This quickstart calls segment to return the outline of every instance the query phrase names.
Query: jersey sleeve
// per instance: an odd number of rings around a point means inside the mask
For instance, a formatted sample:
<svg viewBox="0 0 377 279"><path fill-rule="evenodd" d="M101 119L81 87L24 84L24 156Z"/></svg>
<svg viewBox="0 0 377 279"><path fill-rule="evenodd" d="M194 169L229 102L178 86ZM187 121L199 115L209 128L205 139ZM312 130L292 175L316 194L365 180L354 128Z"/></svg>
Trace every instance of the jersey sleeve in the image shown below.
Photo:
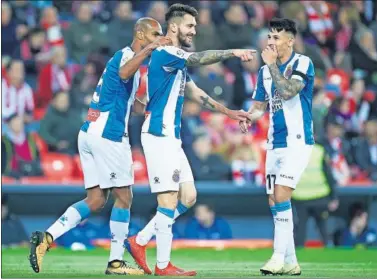
<svg viewBox="0 0 377 279"><path fill-rule="evenodd" d="M293 66L291 79L296 79L301 81L305 83L306 84L309 80L313 79L315 74L314 67L313 63L309 57L305 56L300 56L294 64Z"/></svg>
<svg viewBox="0 0 377 279"><path fill-rule="evenodd" d="M129 47L125 47L127 48L122 49L120 56L121 54L121 56L119 64L119 69L126 64L129 60L133 58L135 54L134 53ZM125 82L126 82L129 80L121 79Z"/></svg>
<svg viewBox="0 0 377 279"><path fill-rule="evenodd" d="M164 47L160 47L155 50L152 56L152 61L154 61L160 63L161 65L165 70L166 71L170 71L178 69L182 69L186 67L186 62L191 53L185 51L179 48L172 46L166 46Z"/></svg>
<svg viewBox="0 0 377 279"><path fill-rule="evenodd" d="M268 100L267 93L264 87L263 82L263 69L262 67L259 71L257 81L257 85L253 93L252 98L253 99L257 101L263 102Z"/></svg>

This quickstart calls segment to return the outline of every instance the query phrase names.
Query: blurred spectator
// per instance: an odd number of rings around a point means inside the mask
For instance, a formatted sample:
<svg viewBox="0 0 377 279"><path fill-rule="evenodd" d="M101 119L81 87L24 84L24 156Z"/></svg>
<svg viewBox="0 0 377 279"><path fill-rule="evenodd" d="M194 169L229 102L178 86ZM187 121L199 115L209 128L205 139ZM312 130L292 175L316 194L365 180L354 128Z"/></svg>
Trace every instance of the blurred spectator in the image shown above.
<svg viewBox="0 0 377 279"><path fill-rule="evenodd" d="M18 21L27 26L33 27L37 26L36 21L38 14L38 8L33 5L33 1L23 0L18 0L16 1L10 1L11 6L12 5L15 17Z"/></svg>
<svg viewBox="0 0 377 279"><path fill-rule="evenodd" d="M46 31L47 36L47 40L51 47L52 46L63 46L64 44L64 40L60 23L59 22L57 9L54 7L47 7L42 11L42 16L40 22L41 27Z"/></svg>
<svg viewBox="0 0 377 279"><path fill-rule="evenodd" d="M193 146L194 154L189 158L195 180L229 180L231 171L229 165L224 161L220 155L212 153L211 148L211 143L210 138L204 134L197 137L197 139L193 142ZM188 156L191 154L187 154Z"/></svg>
<svg viewBox="0 0 377 279"><path fill-rule="evenodd" d="M214 240L225 239L232 239L232 232L230 227L227 221L223 218L217 217L213 207L207 204L199 204L195 206L195 216L187 223L185 231L185 238L190 239Z"/></svg>
<svg viewBox="0 0 377 279"><path fill-rule="evenodd" d="M88 3L90 7L93 14L93 18L99 22L102 23L109 23L112 18L112 10L116 10L117 1L109 1L97 0L93 0L91 1L73 1L73 3L72 8L75 13L79 8L79 6L83 3Z"/></svg>
<svg viewBox="0 0 377 279"><path fill-rule="evenodd" d="M90 54L88 58L86 63L81 71L74 77L72 85L71 94L71 105L80 110L86 113L97 85L104 69L105 65L102 57L98 55L94 55Z"/></svg>
<svg viewBox="0 0 377 279"><path fill-rule="evenodd" d="M67 65L67 55L66 50L64 46L56 46L52 48L52 55L51 62L44 67L39 74L38 81L38 87L37 92L35 97L36 101L36 106L39 108L46 108L49 104L55 92L66 91L70 91L72 77L72 73Z"/></svg>
<svg viewBox="0 0 377 279"><path fill-rule="evenodd" d="M194 38L195 47L195 51L200 51L216 49L221 49L221 43L218 38L218 34L215 26L212 21L211 14L211 10L208 8L202 8L199 10L198 21L198 25L196 30L197 34Z"/></svg>
<svg viewBox="0 0 377 279"><path fill-rule="evenodd" d="M351 171L349 166L353 161L351 150L351 146L348 140L346 140L344 136L345 132L341 119L336 116L330 115L326 117L324 124L326 128L326 139L318 139L318 142L322 143L329 157L330 162L329 163L331 167L332 171L332 176L335 180L337 184L341 186L346 184L350 182L351 176Z"/></svg>
<svg viewBox="0 0 377 279"><path fill-rule="evenodd" d="M238 141L237 145L234 145L230 157L231 164L232 170L232 175L233 181L236 185L241 186L262 185L263 180L263 176L260 171L260 167L262 164L261 153L258 147L258 143L254 141L251 137L247 140L247 137L240 132L238 127L235 124L233 128L229 134L230 137L233 132L233 138L238 138L239 143Z"/></svg>
<svg viewBox="0 0 377 279"><path fill-rule="evenodd" d="M101 31L98 23L92 20L93 14L91 7L87 2L82 2L79 7L76 14L76 20L72 22L69 28L66 32L65 41L66 39L66 45L69 52L71 58L76 62L80 63L84 63L88 55L93 52L99 51L105 45L104 40L105 40L104 36Z"/></svg>
<svg viewBox="0 0 377 279"><path fill-rule="evenodd" d="M334 49L334 43L333 35L334 29L333 20L331 16L330 10L327 3L324 1L303 1L307 14L308 19L310 32L315 36L316 41L311 44L317 44L321 46L325 51L329 51L330 49Z"/></svg>
<svg viewBox="0 0 377 279"><path fill-rule="evenodd" d="M326 247L329 243L327 226L327 222L330 212L337 210L339 203L335 189L337 182L334 177L331 169L333 158L333 151L330 145L326 143L323 147L318 144L314 145L312 154L306 170L303 174L292 197L294 201L295 211L297 215L295 243L298 247L303 247L305 243L307 235L307 222L310 216L314 218L320 234L322 242Z"/></svg>
<svg viewBox="0 0 377 279"><path fill-rule="evenodd" d="M226 73L224 66L220 63L215 63L217 64L213 64L200 67L198 71L198 75L196 80L196 84L210 96L217 101L223 104L228 107L232 107L233 95L233 84L232 86L233 76L229 77Z"/></svg>
<svg viewBox="0 0 377 279"><path fill-rule="evenodd" d="M168 7L165 1L152 1L151 0L150 5L146 14L146 16L151 17L157 20L161 25L163 29L164 34L166 30L165 17L165 15L168 9Z"/></svg>
<svg viewBox="0 0 377 279"><path fill-rule="evenodd" d="M1 20L2 40L1 44L2 48L1 56L9 56L13 58L19 58L18 56L14 57L15 53L14 52L15 47L20 44L19 42L27 32L27 28L25 25L19 24L13 16L11 7L8 2L3 1L1 5Z"/></svg>
<svg viewBox="0 0 377 279"><path fill-rule="evenodd" d="M70 95L66 92L59 92L54 95L51 104L45 116L41 121L40 128L40 136L45 140L49 147L49 150L62 153L73 154L77 153L77 137L82 124L82 120L78 112L70 107Z"/></svg>
<svg viewBox="0 0 377 279"><path fill-rule="evenodd" d="M1 219L2 229L1 238L2 248L16 246L28 246L28 237L24 227L18 217L10 212L8 205L8 196L3 193L1 200Z"/></svg>
<svg viewBox="0 0 377 279"><path fill-rule="evenodd" d="M373 119L375 120L370 120L366 122L364 132L364 136L359 138L355 140L355 150L354 152L356 165L363 171L367 173L369 178L374 181L377 182L377 119Z"/></svg>
<svg viewBox="0 0 377 279"><path fill-rule="evenodd" d="M229 8L225 12L225 17L226 21L219 27L218 34L221 34L218 39L222 40L223 44L222 49L242 48L251 45L254 40L253 35L255 33L252 27L248 23L248 19L247 14L244 8L241 4L234 3L230 3Z"/></svg>
<svg viewBox="0 0 377 279"><path fill-rule="evenodd" d="M321 50L318 46L309 44L305 44L304 40L300 34L297 34L295 38L295 44L294 48L299 54L303 54L309 57L312 61L317 72L317 70L319 70L326 71L332 68L332 64L330 59L328 55Z"/></svg>
<svg viewBox="0 0 377 279"><path fill-rule="evenodd" d="M110 48L110 53L112 54L121 49L125 47L130 45L133 39L133 32L135 21L132 15L132 3L129 1L125 1L123 2L119 2L115 12L115 16L116 15L110 23L108 29L108 39L110 43L111 41Z"/></svg>
<svg viewBox="0 0 377 279"><path fill-rule="evenodd" d="M299 33L304 41L313 41L313 36L309 29L308 17L307 16L305 7L303 3L299 1L289 1L282 3L282 4L280 8L281 16L284 18L288 18L294 20L295 20Z"/></svg>
<svg viewBox="0 0 377 279"><path fill-rule="evenodd" d="M245 2L244 0L245 7L249 16L249 22L252 27L256 30L258 30L262 28L265 24L265 13L264 8L262 4L256 1L250 1L246 0Z"/></svg>
<svg viewBox="0 0 377 279"><path fill-rule="evenodd" d="M252 61L248 62L241 62L242 70L238 73L236 75L234 86L234 94L232 103L234 104L236 108L242 108L248 110L251 104L251 98L257 84L257 79L258 73L260 66L260 56L256 55Z"/></svg>
<svg viewBox="0 0 377 279"><path fill-rule="evenodd" d="M48 44L46 40L46 36L44 30L37 28L33 28L28 34L16 50L20 55L19 55L25 64L25 70L27 76L32 76L35 81L37 74L42 67L49 61L51 57Z"/></svg>
<svg viewBox="0 0 377 279"><path fill-rule="evenodd" d="M34 108L33 93L31 88L24 80L25 73L24 72L24 65L22 61L18 60L13 60L8 66L7 76L2 78L2 120L7 121L10 116L16 114L24 118L25 123L29 123L33 120L33 116L32 118Z"/></svg>
<svg viewBox="0 0 377 279"><path fill-rule="evenodd" d="M349 218L348 227L342 232L340 242L341 246L350 247L354 247L363 246L361 247L370 246L375 246L377 241L377 236L376 231L368 226L368 214L363 205L359 203L354 203L349 209Z"/></svg>
<svg viewBox="0 0 377 279"><path fill-rule="evenodd" d="M33 136L26 132L23 118L14 114L9 120L9 127L3 136L2 141L5 148L2 153L7 164L4 175L16 178L19 178L23 176L38 176L42 174L39 157L39 153Z"/></svg>
<svg viewBox="0 0 377 279"><path fill-rule="evenodd" d="M208 130L204 122L200 116L201 109L201 105L186 98L183 110L182 124L181 135L183 147L187 153L188 149L192 150L192 144L197 137L202 134L208 132Z"/></svg>

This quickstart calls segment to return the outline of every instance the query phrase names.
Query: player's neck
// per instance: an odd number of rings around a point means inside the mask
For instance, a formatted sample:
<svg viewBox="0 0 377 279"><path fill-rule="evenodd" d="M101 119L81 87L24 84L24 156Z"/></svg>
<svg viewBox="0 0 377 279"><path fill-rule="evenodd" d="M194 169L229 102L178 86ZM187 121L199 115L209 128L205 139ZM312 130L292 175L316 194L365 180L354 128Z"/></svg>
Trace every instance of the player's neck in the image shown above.
<svg viewBox="0 0 377 279"><path fill-rule="evenodd" d="M181 43L180 45L179 41L177 37L173 35L168 31L166 35L171 38L173 46L180 48L181 48Z"/></svg>
<svg viewBox="0 0 377 279"><path fill-rule="evenodd" d="M278 59L278 63L276 64L281 65L282 65L286 63L291 58L293 51L292 49L291 51L287 52L283 57Z"/></svg>
<svg viewBox="0 0 377 279"><path fill-rule="evenodd" d="M130 46L133 52L135 52L135 54L139 53L142 49L141 44L134 40L131 44L131 46Z"/></svg>

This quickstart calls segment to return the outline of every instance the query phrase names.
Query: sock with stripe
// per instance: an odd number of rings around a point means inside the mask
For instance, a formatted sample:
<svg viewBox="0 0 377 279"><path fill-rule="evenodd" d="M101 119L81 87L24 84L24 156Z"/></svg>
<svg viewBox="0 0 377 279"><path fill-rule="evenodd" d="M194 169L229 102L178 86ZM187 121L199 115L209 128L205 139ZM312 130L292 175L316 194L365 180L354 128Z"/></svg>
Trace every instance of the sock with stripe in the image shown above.
<svg viewBox="0 0 377 279"><path fill-rule="evenodd" d="M89 217L91 212L89 207L87 203L83 200L74 204L68 208L65 212L52 226L48 228L46 232L52 236L53 240L55 240L68 231L75 227L83 220Z"/></svg>
<svg viewBox="0 0 377 279"><path fill-rule="evenodd" d="M114 206L111 213L110 220L111 244L109 262L116 260L123 261L124 249L124 242L127 237L129 229L130 213L129 209L122 208L118 208Z"/></svg>
<svg viewBox="0 0 377 279"><path fill-rule="evenodd" d="M143 229L143 230L138 233L136 238L136 242L140 245L145 246L152 238L155 234L155 230L156 216L154 216L149 222ZM181 215L185 213L189 208L187 207L179 201L177 207L174 212L174 220L175 220Z"/></svg>
<svg viewBox="0 0 377 279"><path fill-rule="evenodd" d="M289 201L284 202L278 203L275 204L276 215L274 217L275 228L274 233L274 251L272 259L280 263L284 263L285 257L290 240L293 235L293 218L291 206L291 202Z"/></svg>
<svg viewBox="0 0 377 279"><path fill-rule="evenodd" d="M170 260L171 251L173 235L172 232L172 227L174 219L174 210L162 207L158 207L156 215L156 234L157 256L157 267L161 269L166 268Z"/></svg>

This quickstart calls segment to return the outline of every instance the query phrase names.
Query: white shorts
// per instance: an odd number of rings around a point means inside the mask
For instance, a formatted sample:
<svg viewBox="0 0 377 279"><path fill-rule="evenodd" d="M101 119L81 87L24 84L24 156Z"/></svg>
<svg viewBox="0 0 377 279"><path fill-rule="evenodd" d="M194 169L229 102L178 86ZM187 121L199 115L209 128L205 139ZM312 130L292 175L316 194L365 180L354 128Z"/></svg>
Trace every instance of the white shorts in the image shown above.
<svg viewBox="0 0 377 279"><path fill-rule="evenodd" d="M128 138L123 138L123 142L115 142L96 135L88 134L86 132L80 131L78 138L78 147L84 176L85 190L93 187L99 185L101 189L105 189L115 187L129 186L134 184L134 178L133 163L131 149Z"/></svg>
<svg viewBox="0 0 377 279"><path fill-rule="evenodd" d="M274 194L274 187L276 184L286 186L295 189L299 181L309 162L313 147L312 145L302 145L298 146L283 148L279 148L271 150L267 150L266 165L266 188L267 194Z"/></svg>
<svg viewBox="0 0 377 279"><path fill-rule="evenodd" d="M180 183L187 182L192 182L194 181L190 165L182 148L182 144L181 140L171 137L160 137L147 133L142 133L141 138L142 143L147 165L149 181L152 193L155 193L169 191L179 191Z"/></svg>

